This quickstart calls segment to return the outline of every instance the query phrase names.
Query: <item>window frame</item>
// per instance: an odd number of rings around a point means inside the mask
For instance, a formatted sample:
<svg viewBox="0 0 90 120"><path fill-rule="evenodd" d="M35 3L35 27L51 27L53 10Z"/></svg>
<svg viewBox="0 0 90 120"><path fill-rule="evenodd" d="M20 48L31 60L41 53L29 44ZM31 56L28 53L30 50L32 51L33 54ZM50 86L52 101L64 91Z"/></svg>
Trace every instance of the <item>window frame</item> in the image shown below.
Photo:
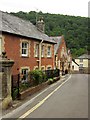
<svg viewBox="0 0 90 120"><path fill-rule="evenodd" d="M83 62L83 60L84 59L80 58L80 62Z"/></svg>
<svg viewBox="0 0 90 120"><path fill-rule="evenodd" d="M39 43L35 43L34 51L34 55L35 57L39 57Z"/></svg>
<svg viewBox="0 0 90 120"><path fill-rule="evenodd" d="M27 41L22 41L21 44L21 56L24 57L29 57L29 42ZM25 49L26 53L24 54L23 52ZM25 46L25 44L26 44L26 45Z"/></svg>
<svg viewBox="0 0 90 120"><path fill-rule="evenodd" d="M34 66L34 70L39 70L39 67L38 66Z"/></svg>
<svg viewBox="0 0 90 120"><path fill-rule="evenodd" d="M28 79L28 74L27 73L29 72L29 68L27 67L23 68L21 68L21 76L22 74L21 82L24 83L28 81L28 80L27 77ZM24 76L24 74L25 71L23 70L26 70L26 73ZM26 78L25 80L24 78L25 75L25 79Z"/></svg>
<svg viewBox="0 0 90 120"><path fill-rule="evenodd" d="M79 64L79 68L83 68L83 64Z"/></svg>
<svg viewBox="0 0 90 120"><path fill-rule="evenodd" d="M52 55L52 47L53 46L49 45L47 47L47 57L51 57ZM49 48L51 49L48 49ZM48 50L49 50L49 51L48 52ZM49 53L49 54L48 55L48 53Z"/></svg>
<svg viewBox="0 0 90 120"><path fill-rule="evenodd" d="M48 65L46 68L46 70L51 70L52 69L52 65ZM49 68L51 69L48 69Z"/></svg>
<svg viewBox="0 0 90 120"><path fill-rule="evenodd" d="M44 71L45 70L45 66L41 66L41 70ZM43 68L43 69L42 70L42 68Z"/></svg>
<svg viewBox="0 0 90 120"><path fill-rule="evenodd" d="M41 57L44 57L45 51L45 45L41 45ZM42 50L42 48L43 48L43 49Z"/></svg>

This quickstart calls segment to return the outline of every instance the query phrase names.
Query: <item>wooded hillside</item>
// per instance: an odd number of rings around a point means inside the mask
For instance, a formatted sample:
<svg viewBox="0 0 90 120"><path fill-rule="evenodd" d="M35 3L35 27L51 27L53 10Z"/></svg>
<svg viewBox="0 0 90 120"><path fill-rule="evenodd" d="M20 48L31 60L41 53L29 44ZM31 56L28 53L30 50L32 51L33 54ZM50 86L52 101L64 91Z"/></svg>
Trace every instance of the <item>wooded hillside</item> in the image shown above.
<svg viewBox="0 0 90 120"><path fill-rule="evenodd" d="M88 18L82 17L69 16L65 15L56 14L44 13L40 12L36 13L35 11L30 11L32 12L26 13L21 11L17 13L10 13L24 19L29 20L35 25L36 23L36 18L39 19L41 17L43 17L45 22L45 33L49 35L50 36L59 36L64 35L67 45L68 49L69 47L72 53L73 57L79 56L84 53L86 53L87 48L88 44Z"/></svg>

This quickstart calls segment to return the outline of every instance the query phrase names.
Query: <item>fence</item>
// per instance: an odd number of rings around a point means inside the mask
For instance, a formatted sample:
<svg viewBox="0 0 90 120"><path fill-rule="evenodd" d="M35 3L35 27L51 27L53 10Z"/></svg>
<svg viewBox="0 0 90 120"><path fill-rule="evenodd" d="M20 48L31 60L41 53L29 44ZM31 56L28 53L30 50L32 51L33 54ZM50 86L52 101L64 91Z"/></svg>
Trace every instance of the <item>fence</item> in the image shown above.
<svg viewBox="0 0 90 120"><path fill-rule="evenodd" d="M28 73L27 80L28 81L23 82L25 81L21 82L20 79L20 75L19 74L15 75L12 75L12 79L11 83L12 81L11 85L12 83L11 93L13 100L16 99L18 99L20 95L20 91L21 92L27 89L28 88L32 87L46 81L50 78L59 77L60 75L60 70L58 69L54 69L56 70L47 70L43 71L43 72L45 76L43 76L41 82L40 80L40 76L39 75L35 77L37 78L36 81L30 78L33 78L33 76L30 76ZM35 84L35 82L38 82L38 84ZM39 82L38 80L39 78Z"/></svg>
<svg viewBox="0 0 90 120"><path fill-rule="evenodd" d="M12 75L11 84L11 95L13 100L19 98L19 88L20 76L19 74L15 75Z"/></svg>
<svg viewBox="0 0 90 120"><path fill-rule="evenodd" d="M45 70L44 72L46 75L47 79L56 77L60 76L60 70L58 69L54 69L56 70Z"/></svg>

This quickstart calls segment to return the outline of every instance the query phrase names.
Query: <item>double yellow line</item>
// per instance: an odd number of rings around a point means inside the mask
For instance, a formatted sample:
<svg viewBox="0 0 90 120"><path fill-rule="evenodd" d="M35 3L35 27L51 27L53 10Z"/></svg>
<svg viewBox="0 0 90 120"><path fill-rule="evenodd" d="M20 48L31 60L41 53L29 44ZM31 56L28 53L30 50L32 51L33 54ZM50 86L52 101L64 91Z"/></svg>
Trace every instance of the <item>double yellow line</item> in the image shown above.
<svg viewBox="0 0 90 120"><path fill-rule="evenodd" d="M52 95L53 94L61 87L71 78L71 74L68 79L65 81L52 92L46 97L32 108L25 113L21 116L18 118L23 119L25 118L39 107Z"/></svg>

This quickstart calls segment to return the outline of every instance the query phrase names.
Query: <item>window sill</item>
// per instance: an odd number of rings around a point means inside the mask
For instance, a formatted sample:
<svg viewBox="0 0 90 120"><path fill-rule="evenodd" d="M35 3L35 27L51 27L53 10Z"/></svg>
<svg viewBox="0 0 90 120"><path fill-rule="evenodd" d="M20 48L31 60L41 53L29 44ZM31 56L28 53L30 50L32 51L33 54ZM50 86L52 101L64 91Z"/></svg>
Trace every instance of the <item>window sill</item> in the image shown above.
<svg viewBox="0 0 90 120"><path fill-rule="evenodd" d="M52 56L47 56L47 58L52 58Z"/></svg>
<svg viewBox="0 0 90 120"><path fill-rule="evenodd" d="M20 56L23 58L29 58L29 56Z"/></svg>
<svg viewBox="0 0 90 120"><path fill-rule="evenodd" d="M39 58L39 56L34 56L35 58Z"/></svg>
<svg viewBox="0 0 90 120"><path fill-rule="evenodd" d="M44 58L44 56L41 56L41 58Z"/></svg>

